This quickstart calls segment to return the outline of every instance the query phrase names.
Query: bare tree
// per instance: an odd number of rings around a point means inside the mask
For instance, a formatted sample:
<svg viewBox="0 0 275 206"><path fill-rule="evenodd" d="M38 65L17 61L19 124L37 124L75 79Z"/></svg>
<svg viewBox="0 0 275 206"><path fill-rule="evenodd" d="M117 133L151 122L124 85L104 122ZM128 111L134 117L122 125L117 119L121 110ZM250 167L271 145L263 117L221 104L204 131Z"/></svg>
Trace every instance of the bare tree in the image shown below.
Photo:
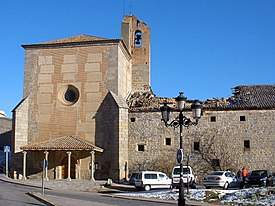
<svg viewBox="0 0 275 206"><path fill-rule="evenodd" d="M218 131L215 133L210 133L213 135L205 136L201 140L201 146L199 152L200 155L202 160L206 162L210 167L213 170L227 170L229 169L234 171L237 170L238 166L236 163L235 159L236 157L232 151L233 150L232 145L233 144L229 144L228 140L226 140L226 138L219 136L220 132Z"/></svg>

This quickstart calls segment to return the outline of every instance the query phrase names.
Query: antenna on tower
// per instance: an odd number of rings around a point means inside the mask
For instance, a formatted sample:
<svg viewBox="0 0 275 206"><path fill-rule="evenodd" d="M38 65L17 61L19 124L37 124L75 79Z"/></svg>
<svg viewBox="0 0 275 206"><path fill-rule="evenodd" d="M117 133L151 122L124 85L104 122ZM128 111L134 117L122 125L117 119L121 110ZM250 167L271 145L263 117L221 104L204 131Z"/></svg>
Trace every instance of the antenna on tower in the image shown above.
<svg viewBox="0 0 275 206"><path fill-rule="evenodd" d="M129 13L131 17L133 14L133 0L129 0Z"/></svg>
<svg viewBox="0 0 275 206"><path fill-rule="evenodd" d="M128 15L132 16L133 14L133 0L123 0L123 16Z"/></svg>

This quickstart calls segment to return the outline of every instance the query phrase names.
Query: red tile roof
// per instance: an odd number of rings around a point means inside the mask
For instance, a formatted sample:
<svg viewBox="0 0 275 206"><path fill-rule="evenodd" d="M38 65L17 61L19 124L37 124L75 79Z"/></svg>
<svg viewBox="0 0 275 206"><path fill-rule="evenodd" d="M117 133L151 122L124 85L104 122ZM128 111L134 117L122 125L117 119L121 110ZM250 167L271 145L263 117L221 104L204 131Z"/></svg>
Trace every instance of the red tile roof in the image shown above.
<svg viewBox="0 0 275 206"><path fill-rule="evenodd" d="M94 150L99 152L103 152L103 149L96 146L89 141L79 137L73 136L64 136L62 137L54 138L41 142L30 144L20 147L20 149L25 150Z"/></svg>

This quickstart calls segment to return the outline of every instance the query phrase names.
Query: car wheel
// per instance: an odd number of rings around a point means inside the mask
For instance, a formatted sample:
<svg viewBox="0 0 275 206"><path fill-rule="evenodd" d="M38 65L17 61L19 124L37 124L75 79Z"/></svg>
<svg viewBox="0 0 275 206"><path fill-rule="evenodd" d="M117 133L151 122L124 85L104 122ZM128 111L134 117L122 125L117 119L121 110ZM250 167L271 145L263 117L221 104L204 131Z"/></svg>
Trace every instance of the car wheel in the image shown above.
<svg viewBox="0 0 275 206"><path fill-rule="evenodd" d="M150 191L151 187L150 185L145 185L144 188L145 191Z"/></svg>
<svg viewBox="0 0 275 206"><path fill-rule="evenodd" d="M228 190L229 184L227 181L224 185L224 189L226 190L227 188Z"/></svg>

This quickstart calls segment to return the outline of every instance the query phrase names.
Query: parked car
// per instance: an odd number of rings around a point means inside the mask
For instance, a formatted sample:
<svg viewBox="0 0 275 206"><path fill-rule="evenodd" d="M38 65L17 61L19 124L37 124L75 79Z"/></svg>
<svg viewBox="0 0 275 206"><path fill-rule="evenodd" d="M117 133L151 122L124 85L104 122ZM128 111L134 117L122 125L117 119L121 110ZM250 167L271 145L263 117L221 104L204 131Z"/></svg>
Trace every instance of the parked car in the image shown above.
<svg viewBox="0 0 275 206"><path fill-rule="evenodd" d="M139 173L137 172L133 172L135 173L132 173L129 179L129 184L131 185L135 185L135 182Z"/></svg>
<svg viewBox="0 0 275 206"><path fill-rule="evenodd" d="M159 188L170 188L172 180L164 173L156 171L142 171L138 173L135 183L135 187L139 189L140 188L144 189L145 191L149 191L150 189Z"/></svg>
<svg viewBox="0 0 275 206"><path fill-rule="evenodd" d="M190 187L195 188L196 186L196 179L194 175L193 170L190 166L183 166L183 181L184 185L188 185L186 184L188 183ZM172 188L177 188L179 187L180 177L180 166L175 166L172 171Z"/></svg>
<svg viewBox="0 0 275 206"><path fill-rule="evenodd" d="M217 187L221 187L224 189L228 189L229 187L233 187L237 185L238 183L238 181L234 174L235 173L233 173L229 171L214 171L207 175L208 176L204 177L203 184L206 188Z"/></svg>
<svg viewBox="0 0 275 206"><path fill-rule="evenodd" d="M272 172L268 170L252 170L250 174L247 179L247 186L273 186L273 183Z"/></svg>

